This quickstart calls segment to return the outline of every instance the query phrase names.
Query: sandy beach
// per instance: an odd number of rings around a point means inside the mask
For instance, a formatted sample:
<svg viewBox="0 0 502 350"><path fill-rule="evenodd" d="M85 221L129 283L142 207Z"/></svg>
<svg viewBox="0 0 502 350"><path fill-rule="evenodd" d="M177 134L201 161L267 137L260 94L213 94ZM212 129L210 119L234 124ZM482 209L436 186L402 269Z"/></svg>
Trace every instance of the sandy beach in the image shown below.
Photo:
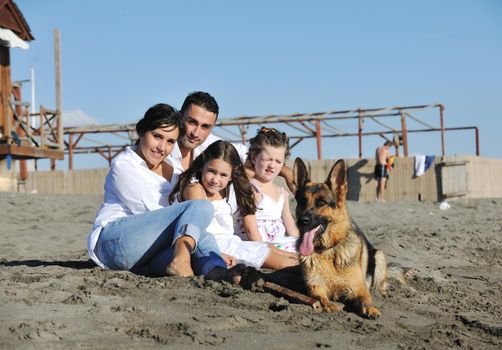
<svg viewBox="0 0 502 350"><path fill-rule="evenodd" d="M134 349L174 348L179 349L207 348L230 349L308 349L312 348L357 349L441 349L452 347L467 349L501 349L502 342L502 198L450 202L451 209L440 211L438 203L411 202L377 203L348 202L350 214L372 243L387 254L388 260L418 270L406 286L392 282L388 297L374 296L374 302L381 310L382 316L376 320L366 320L348 311L332 314L314 311L310 306L290 302L259 289L253 291L205 280L201 277L187 278L170 277L149 278L125 272L103 271L89 260L86 251L86 239L101 200L100 196L57 195L0 193L1 220L0 227L0 349Z"/></svg>

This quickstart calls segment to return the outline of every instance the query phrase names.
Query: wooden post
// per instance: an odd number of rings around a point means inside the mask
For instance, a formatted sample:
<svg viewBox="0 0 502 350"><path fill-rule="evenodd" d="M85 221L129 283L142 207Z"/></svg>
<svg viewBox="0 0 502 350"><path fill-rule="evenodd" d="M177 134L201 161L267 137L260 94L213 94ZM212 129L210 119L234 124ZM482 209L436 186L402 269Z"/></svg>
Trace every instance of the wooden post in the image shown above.
<svg viewBox="0 0 502 350"><path fill-rule="evenodd" d="M320 121L318 120L316 120L315 125L316 129L315 134L316 134L317 152L318 156L318 160L322 160L322 149L321 138L321 134Z"/></svg>
<svg viewBox="0 0 502 350"><path fill-rule="evenodd" d="M44 109L43 105L40 105L40 123L39 128L40 142L40 146L41 148L45 148L45 107Z"/></svg>
<svg viewBox="0 0 502 350"><path fill-rule="evenodd" d="M0 134L0 138L8 141L11 137L11 130L12 124L11 115L11 111L9 107L11 90L10 65L10 49L5 46L0 46Z"/></svg>
<svg viewBox="0 0 502 350"><path fill-rule="evenodd" d="M404 157L408 157L408 149L407 132L406 119L405 115L402 111L400 112L402 131L402 137L403 147Z"/></svg>
<svg viewBox="0 0 502 350"><path fill-rule="evenodd" d="M26 134L24 130L21 126L23 123L23 109L20 103L22 100L21 86L12 86L12 90L14 97L14 102L19 102L15 104L15 112L19 119L19 125L16 131L20 138L25 138ZM26 160L22 159L23 160L19 160L19 166L20 172L19 179L22 181L26 181L28 178L28 171L27 164ZM29 128L29 124L25 123L26 127Z"/></svg>
<svg viewBox="0 0 502 350"><path fill-rule="evenodd" d="M73 170L73 134L71 133L69 134L68 149L68 168L69 170Z"/></svg>
<svg viewBox="0 0 502 350"><path fill-rule="evenodd" d="M479 156L480 156L480 152L479 139L479 131L477 127L475 127L475 137L476 151L476 155Z"/></svg>
<svg viewBox="0 0 502 350"><path fill-rule="evenodd" d="M111 163L113 158L112 154L112 150L111 146L108 146L108 155L107 159L108 161L109 167L111 167Z"/></svg>
<svg viewBox="0 0 502 350"><path fill-rule="evenodd" d="M360 160L362 157L362 128L363 130L362 122L363 124L361 113L359 110L358 115L358 149L359 153L358 154Z"/></svg>
<svg viewBox="0 0 502 350"><path fill-rule="evenodd" d="M241 140L242 144L245 144L246 142L247 126L248 125L240 125L239 128L240 128L241 136Z"/></svg>
<svg viewBox="0 0 502 350"><path fill-rule="evenodd" d="M444 118L444 107L443 105L439 105L440 114L440 118L441 136L441 143L442 155L444 158L445 154L445 137Z"/></svg>
<svg viewBox="0 0 502 350"><path fill-rule="evenodd" d="M62 112L61 89L61 61L60 38L60 33L59 29L55 29L54 32L55 58L55 73L56 105L56 109L57 117L56 115L57 125L57 132L58 138L59 150L64 151L64 136L63 127Z"/></svg>

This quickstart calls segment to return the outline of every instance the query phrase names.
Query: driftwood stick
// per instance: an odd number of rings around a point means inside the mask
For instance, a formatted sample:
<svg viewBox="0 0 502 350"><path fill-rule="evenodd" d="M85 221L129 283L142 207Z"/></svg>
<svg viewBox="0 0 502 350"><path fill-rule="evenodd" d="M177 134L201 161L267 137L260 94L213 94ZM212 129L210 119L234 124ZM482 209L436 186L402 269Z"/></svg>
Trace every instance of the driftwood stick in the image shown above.
<svg viewBox="0 0 502 350"><path fill-rule="evenodd" d="M316 310L321 310L321 306L320 302L316 299L305 295L282 286L276 284L268 281L263 284L263 288L280 294L286 298L286 299L302 303L308 305L312 306Z"/></svg>

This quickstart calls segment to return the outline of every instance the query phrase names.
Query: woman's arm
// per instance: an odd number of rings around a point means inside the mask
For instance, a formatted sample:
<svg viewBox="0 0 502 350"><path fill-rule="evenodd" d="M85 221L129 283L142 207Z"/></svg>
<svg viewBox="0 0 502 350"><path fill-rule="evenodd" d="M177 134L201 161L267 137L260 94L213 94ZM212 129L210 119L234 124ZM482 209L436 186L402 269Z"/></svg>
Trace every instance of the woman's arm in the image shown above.
<svg viewBox="0 0 502 350"><path fill-rule="evenodd" d="M282 214L282 220L286 230L287 235L290 236L295 237L299 237L299 231L295 223L289 207L289 195L285 190L284 192L284 204Z"/></svg>

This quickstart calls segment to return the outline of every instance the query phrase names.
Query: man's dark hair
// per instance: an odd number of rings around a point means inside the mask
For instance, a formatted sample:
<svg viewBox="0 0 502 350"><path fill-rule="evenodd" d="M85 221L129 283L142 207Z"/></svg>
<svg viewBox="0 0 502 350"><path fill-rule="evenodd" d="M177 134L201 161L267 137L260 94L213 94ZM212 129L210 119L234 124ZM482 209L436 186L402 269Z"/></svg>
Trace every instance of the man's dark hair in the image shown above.
<svg viewBox="0 0 502 350"><path fill-rule="evenodd" d="M219 107L215 99L209 93L200 91L196 91L189 94L185 99L181 108L180 112L182 116L188 109L191 104L201 107L210 112L215 113L217 120L219 112Z"/></svg>
<svg viewBox="0 0 502 350"><path fill-rule="evenodd" d="M393 142L391 141L386 141L384 144L384 146L389 146L393 145Z"/></svg>

